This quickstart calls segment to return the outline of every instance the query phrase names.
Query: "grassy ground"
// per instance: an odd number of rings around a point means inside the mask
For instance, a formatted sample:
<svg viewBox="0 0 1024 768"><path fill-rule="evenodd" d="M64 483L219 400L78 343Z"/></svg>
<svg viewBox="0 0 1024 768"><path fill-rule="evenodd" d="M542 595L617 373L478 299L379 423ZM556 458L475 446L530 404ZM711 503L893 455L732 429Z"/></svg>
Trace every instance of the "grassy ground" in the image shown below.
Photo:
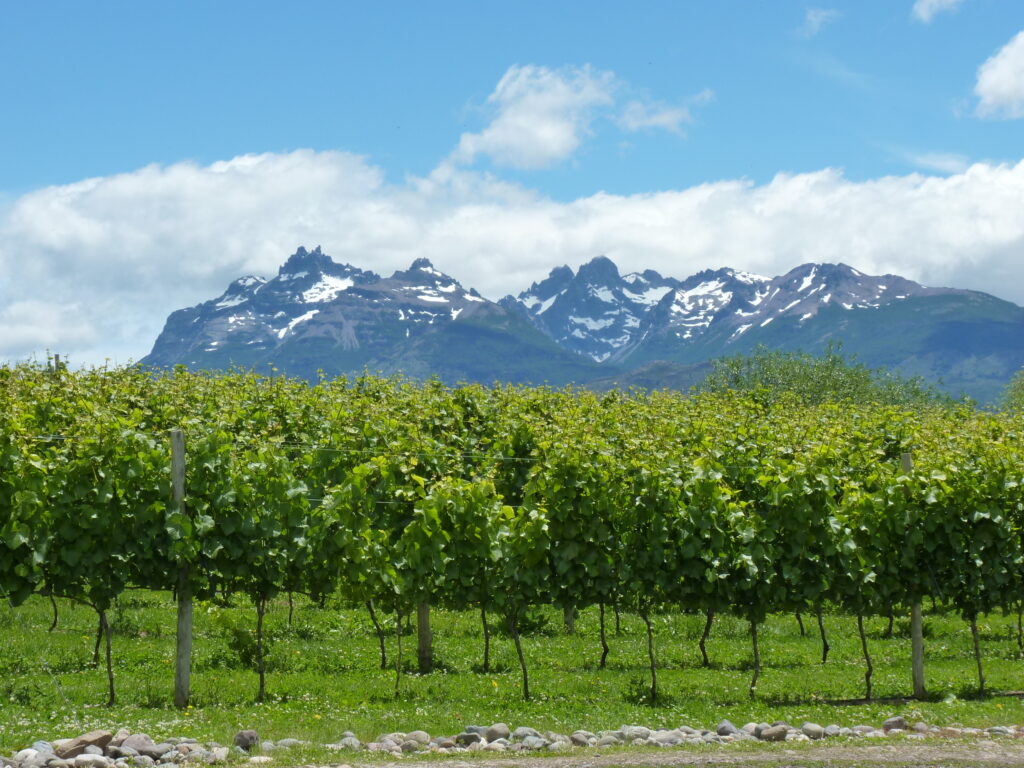
<svg viewBox="0 0 1024 768"><path fill-rule="evenodd" d="M625 725L712 727L725 717L740 725L751 720L875 725L894 713L940 725L1024 724L1024 705L1016 696L979 699L969 626L954 615L926 615L927 679L932 701L851 705L830 703L863 696L863 663L853 617L825 614L832 651L824 667L814 616L804 616L807 634L801 637L794 615L774 616L760 632L763 671L755 700L748 699L751 660L748 625L729 616L717 619L708 645L713 666L702 669L698 645L704 617L665 613L655 619L660 688L666 703L652 708L638 700L646 685L646 638L641 620L623 614L621 635L614 634L614 616L608 611L610 654L606 670L597 670L599 654L597 609L582 612L574 636L565 636L554 610L537 611L538 628L523 638L534 701L522 702L519 669L511 639L496 630L492 634L492 673L481 674L482 640L478 614L433 611L437 672L415 675L415 633L403 636L405 664L401 699L394 699L395 670L381 671L376 636L366 610L317 607L297 598L291 627L285 598L275 602L268 613L267 703L256 705L257 676L245 663L251 655L255 610L241 597L231 609L200 602L196 607L192 709L173 709L174 606L169 595L137 592L124 596L110 614L118 704L105 708L106 672L92 663L96 615L86 608L59 601L59 627L50 633L50 601L38 597L16 610L0 606L0 752L7 753L36 739L66 737L93 727L127 727L159 737L186 736L228 743L236 729L254 727L267 739L293 737L322 743L337 740L345 729L366 740L384 732L421 728L433 734L455 734L466 724L506 723L560 731L609 729ZM980 622L988 688L1005 691L1024 689L1024 664L1016 643L1015 618L992 615ZM908 621L897 621L895 637L883 640L884 619L868 621L876 697L900 697L910 690ZM389 662L395 657L394 617L382 617L388 631Z"/></svg>

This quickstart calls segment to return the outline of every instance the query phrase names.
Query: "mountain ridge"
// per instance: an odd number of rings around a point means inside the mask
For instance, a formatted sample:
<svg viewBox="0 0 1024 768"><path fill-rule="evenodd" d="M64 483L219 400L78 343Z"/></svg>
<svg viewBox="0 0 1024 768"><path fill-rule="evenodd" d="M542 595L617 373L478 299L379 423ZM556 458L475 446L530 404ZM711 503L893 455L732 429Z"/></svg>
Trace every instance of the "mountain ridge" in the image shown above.
<svg viewBox="0 0 1024 768"><path fill-rule="evenodd" d="M870 276L846 264L804 263L774 278L725 267L704 270L682 279L647 270L622 274L611 259L599 255L576 270L561 265L520 293L491 301L421 258L388 276L334 261L319 248L298 248L271 279L251 275L234 280L219 297L172 313L143 364L157 366L184 364L191 368L223 368L236 365L309 377L373 370L454 380L563 384L597 382L603 387L635 381L631 373L648 366L641 380L656 384L658 370L695 366L724 355L748 352L758 347L819 352L837 340L864 363L920 376L958 395L961 390L983 402L993 399L1024 361L1024 308L986 294L962 289L927 287L897 275ZM666 385L693 377L668 375Z"/></svg>

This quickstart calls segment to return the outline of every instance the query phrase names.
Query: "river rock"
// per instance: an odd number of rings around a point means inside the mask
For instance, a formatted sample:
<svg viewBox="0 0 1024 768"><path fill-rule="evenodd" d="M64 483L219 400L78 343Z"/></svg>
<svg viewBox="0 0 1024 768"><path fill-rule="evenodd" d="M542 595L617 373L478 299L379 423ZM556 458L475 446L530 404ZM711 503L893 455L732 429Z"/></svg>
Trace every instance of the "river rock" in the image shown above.
<svg viewBox="0 0 1024 768"><path fill-rule="evenodd" d="M842 728L835 724L830 724L824 728L824 737L833 737L841 735Z"/></svg>
<svg viewBox="0 0 1024 768"><path fill-rule="evenodd" d="M114 735L111 741L108 745L108 747L113 746L119 747L127 737L131 735L131 731L126 728L120 728Z"/></svg>
<svg viewBox="0 0 1024 768"><path fill-rule="evenodd" d="M596 735L587 731L582 730L578 730L569 735L570 740L573 745L578 746L589 746L596 743L597 739Z"/></svg>
<svg viewBox="0 0 1024 768"><path fill-rule="evenodd" d="M414 741L421 745L428 745L431 741L431 737L427 732L420 730L415 730L406 734L406 739L409 740Z"/></svg>
<svg viewBox="0 0 1024 768"><path fill-rule="evenodd" d="M97 746L101 751L113 740L113 733L103 730L94 730L67 741L54 751L58 758L67 759L83 754L87 746Z"/></svg>
<svg viewBox="0 0 1024 768"><path fill-rule="evenodd" d="M497 752L505 752L508 748L508 744L503 740L495 740L494 741L490 741L482 748L486 751Z"/></svg>
<svg viewBox="0 0 1024 768"><path fill-rule="evenodd" d="M612 735L603 735L598 738L595 744L598 747L609 747L618 745L622 742L619 737Z"/></svg>
<svg viewBox="0 0 1024 768"><path fill-rule="evenodd" d="M515 729L512 734L512 738L517 741L522 741L528 737L538 737L540 736L539 732L532 728L523 726L520 726Z"/></svg>
<svg viewBox="0 0 1024 768"><path fill-rule="evenodd" d="M483 735L488 742L492 742L500 738L506 739L510 737L511 732L507 724L503 723L495 723L486 729Z"/></svg>
<svg viewBox="0 0 1024 768"><path fill-rule="evenodd" d="M548 744L547 740L538 735L539 736L528 736L522 740L522 744L525 749L536 750L545 748Z"/></svg>
<svg viewBox="0 0 1024 768"><path fill-rule="evenodd" d="M739 729L727 719L723 719L717 726L715 732L720 736L734 735Z"/></svg>
<svg viewBox="0 0 1024 768"><path fill-rule="evenodd" d="M273 761L272 757L264 755L259 755L255 756L248 757L248 763L258 765L263 764L267 764Z"/></svg>
<svg viewBox="0 0 1024 768"><path fill-rule="evenodd" d="M469 733L474 733L480 735L482 738L486 733L488 729L488 726L473 725L468 726L464 727L463 731Z"/></svg>
<svg viewBox="0 0 1024 768"><path fill-rule="evenodd" d="M823 727L815 723L809 722L805 722L801 727L800 731L810 739L815 740L824 738L825 732Z"/></svg>
<svg viewBox="0 0 1024 768"><path fill-rule="evenodd" d="M881 729L887 732L894 730L908 730L908 725L905 719L899 715L894 717L891 717L885 720Z"/></svg>
<svg viewBox="0 0 1024 768"><path fill-rule="evenodd" d="M641 739L648 739L651 733L650 729L643 726L624 726L620 729L622 733L625 741L632 742Z"/></svg>
<svg viewBox="0 0 1024 768"><path fill-rule="evenodd" d="M233 740L234 745L248 752L259 743L259 737L257 731L250 729L246 729L236 733Z"/></svg>

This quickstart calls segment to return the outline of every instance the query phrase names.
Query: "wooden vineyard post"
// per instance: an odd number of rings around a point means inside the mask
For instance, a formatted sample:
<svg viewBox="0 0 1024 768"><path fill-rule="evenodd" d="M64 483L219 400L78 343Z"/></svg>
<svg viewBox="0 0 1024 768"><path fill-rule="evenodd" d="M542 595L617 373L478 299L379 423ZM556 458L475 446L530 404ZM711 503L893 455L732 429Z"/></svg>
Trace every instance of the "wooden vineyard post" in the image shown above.
<svg viewBox="0 0 1024 768"><path fill-rule="evenodd" d="M924 672L923 618L921 601L917 599L911 606L912 675L914 697L918 699L924 699L926 695ZM907 474L913 467L913 461L912 454L908 452L900 455L901 470Z"/></svg>
<svg viewBox="0 0 1024 768"><path fill-rule="evenodd" d="M430 625L430 604L424 601L417 604L418 663L419 673L424 674L432 671L432 635Z"/></svg>
<svg viewBox="0 0 1024 768"><path fill-rule="evenodd" d="M186 563L179 564L177 588L177 616L174 702L176 707L183 708L188 706L190 694L191 652L192 642L192 600L190 570ZM175 511L184 512L185 464L185 445L183 432L179 429L173 429L171 435L172 506Z"/></svg>

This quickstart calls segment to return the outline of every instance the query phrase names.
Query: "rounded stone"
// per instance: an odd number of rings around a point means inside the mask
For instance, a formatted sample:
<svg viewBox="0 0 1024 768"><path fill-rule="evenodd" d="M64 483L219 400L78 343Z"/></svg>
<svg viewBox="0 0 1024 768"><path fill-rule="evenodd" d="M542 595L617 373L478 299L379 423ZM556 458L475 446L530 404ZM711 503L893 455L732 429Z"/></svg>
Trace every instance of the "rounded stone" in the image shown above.
<svg viewBox="0 0 1024 768"><path fill-rule="evenodd" d="M236 733L233 740L234 745L246 751L248 751L259 743L259 737L257 731L250 729L245 729Z"/></svg>
<svg viewBox="0 0 1024 768"><path fill-rule="evenodd" d="M643 726L623 726L621 729L623 736L626 741L632 742L641 739L648 739L651 733L650 729Z"/></svg>
<svg viewBox="0 0 1024 768"><path fill-rule="evenodd" d="M788 733L788 728L784 725L774 725L762 730L759 735L758 738L764 741L773 742L784 741Z"/></svg>
<svg viewBox="0 0 1024 768"><path fill-rule="evenodd" d="M882 729L886 731L897 730L908 730L908 725L905 719L899 715L894 717L891 717L883 722Z"/></svg>
<svg viewBox="0 0 1024 768"><path fill-rule="evenodd" d="M506 739L510 737L511 732L507 724L503 723L496 723L488 727L483 735L488 742L492 742L500 738Z"/></svg>
<svg viewBox="0 0 1024 768"><path fill-rule="evenodd" d="M809 722L805 722L801 727L801 732L810 739L815 740L824 738L825 734L825 729L821 726L815 723Z"/></svg>
<svg viewBox="0 0 1024 768"><path fill-rule="evenodd" d="M533 750L545 748L548 743L545 739L539 736L527 736L522 742L523 747L527 749L533 749Z"/></svg>

